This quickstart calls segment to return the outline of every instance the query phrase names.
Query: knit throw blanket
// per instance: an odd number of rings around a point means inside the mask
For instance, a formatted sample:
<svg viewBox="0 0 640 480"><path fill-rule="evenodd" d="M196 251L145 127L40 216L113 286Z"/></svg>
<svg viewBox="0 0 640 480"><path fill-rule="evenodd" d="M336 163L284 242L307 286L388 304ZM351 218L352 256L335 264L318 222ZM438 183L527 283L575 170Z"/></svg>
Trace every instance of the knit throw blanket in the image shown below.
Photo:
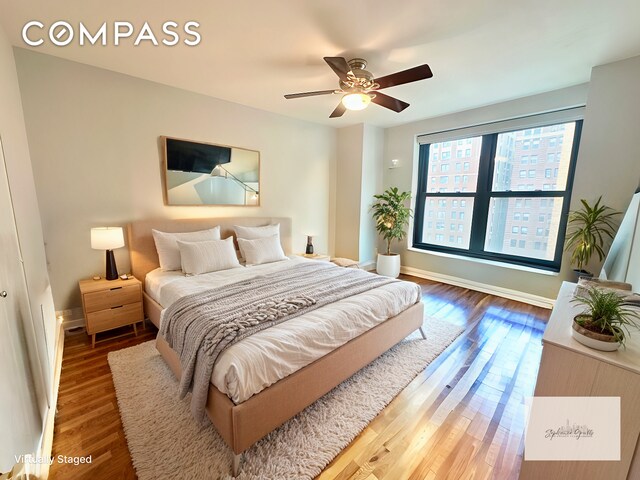
<svg viewBox="0 0 640 480"><path fill-rule="evenodd" d="M325 262L304 262L285 270L186 296L173 303L163 314L160 333L179 356L182 368L182 375L179 387L180 399L192 391L191 409L195 419L205 423L205 407L214 364L223 351L236 342L257 332L331 303L395 281L389 278L376 275L361 270L340 268Z"/></svg>

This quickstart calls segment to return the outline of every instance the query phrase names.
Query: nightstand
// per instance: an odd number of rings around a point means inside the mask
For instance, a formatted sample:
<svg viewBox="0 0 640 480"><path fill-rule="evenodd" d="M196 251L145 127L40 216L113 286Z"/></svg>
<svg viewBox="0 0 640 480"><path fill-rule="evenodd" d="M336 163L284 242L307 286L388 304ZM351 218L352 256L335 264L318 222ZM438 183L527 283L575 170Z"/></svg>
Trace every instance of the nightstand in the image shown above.
<svg viewBox="0 0 640 480"><path fill-rule="evenodd" d="M330 257L329 255L319 254L307 254L301 253L296 255L309 259L328 262L330 261Z"/></svg>
<svg viewBox="0 0 640 480"><path fill-rule="evenodd" d="M103 279L98 280L88 279L79 282L87 333L92 336L92 348L95 347L96 334L105 331L132 324L136 337L137 333L136 324L144 319L142 299L142 289L141 282L134 277L127 280L120 279L111 281Z"/></svg>

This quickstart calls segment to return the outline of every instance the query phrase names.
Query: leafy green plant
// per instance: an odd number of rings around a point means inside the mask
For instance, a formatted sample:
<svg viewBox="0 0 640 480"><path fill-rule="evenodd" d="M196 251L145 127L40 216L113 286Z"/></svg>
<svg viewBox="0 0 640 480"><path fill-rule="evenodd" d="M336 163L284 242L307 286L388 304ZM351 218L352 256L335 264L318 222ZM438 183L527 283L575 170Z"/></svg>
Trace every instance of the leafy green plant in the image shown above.
<svg viewBox="0 0 640 480"><path fill-rule="evenodd" d="M402 240L406 235L406 228L412 215L411 209L405 205L405 202L411 198L410 192L399 192L397 187L393 187L388 189L382 194L373 195L377 202L372 205L373 217L376 223L377 232L387 241L387 255L391 255L391 242L394 240Z"/></svg>
<svg viewBox="0 0 640 480"><path fill-rule="evenodd" d="M565 251L571 251L571 263L576 266L578 270L583 271L588 264L593 254L597 254L600 261L604 259L607 245L614 237L617 228L615 218L620 213L601 203L601 195L592 206L585 199L581 200L582 206L579 210L571 211L568 218L569 229L565 243Z"/></svg>
<svg viewBox="0 0 640 480"><path fill-rule="evenodd" d="M576 296L571 302L583 305L585 308L582 314L576 317L576 323L586 329L593 332L613 336L616 341L623 345L625 341L625 332L630 335L629 328L639 329L638 321L640 317L638 310L634 310L625 306L625 300L621 295L615 292L591 287L585 294Z"/></svg>

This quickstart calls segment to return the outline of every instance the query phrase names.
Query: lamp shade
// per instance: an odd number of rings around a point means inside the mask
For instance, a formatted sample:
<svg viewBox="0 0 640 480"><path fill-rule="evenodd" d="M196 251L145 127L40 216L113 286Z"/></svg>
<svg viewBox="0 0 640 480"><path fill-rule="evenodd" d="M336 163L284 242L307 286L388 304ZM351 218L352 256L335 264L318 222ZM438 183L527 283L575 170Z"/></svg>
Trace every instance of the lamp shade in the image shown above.
<svg viewBox="0 0 640 480"><path fill-rule="evenodd" d="M91 229L91 248L99 250L110 250L124 246L124 239L122 227L99 227Z"/></svg>
<svg viewBox="0 0 640 480"><path fill-rule="evenodd" d="M360 110L364 109L369 105L371 101L371 97L363 93L352 93L344 96L341 101L345 108L349 110Z"/></svg>

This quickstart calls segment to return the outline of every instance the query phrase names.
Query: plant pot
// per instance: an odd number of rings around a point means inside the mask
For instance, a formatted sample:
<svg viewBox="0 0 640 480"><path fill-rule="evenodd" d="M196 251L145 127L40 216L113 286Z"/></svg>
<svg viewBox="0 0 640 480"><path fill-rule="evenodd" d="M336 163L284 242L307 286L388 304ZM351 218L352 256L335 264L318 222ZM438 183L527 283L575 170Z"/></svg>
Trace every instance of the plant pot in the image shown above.
<svg viewBox="0 0 640 480"><path fill-rule="evenodd" d="M591 272L584 270L573 269L574 278L573 279L573 283L577 283L581 278L584 278L589 280L593 278L594 276Z"/></svg>
<svg viewBox="0 0 640 480"><path fill-rule="evenodd" d="M586 315L577 315L572 322L572 335L575 340L587 347L602 351L615 351L620 347L620 343L616 341L613 335L602 334L591 331L583 327L576 322L576 319L589 317Z"/></svg>
<svg viewBox="0 0 640 480"><path fill-rule="evenodd" d="M400 273L400 267L401 263L399 254L393 253L389 255L383 254L378 254L377 259L377 263L376 270L378 274L389 277L393 278L397 278Z"/></svg>

